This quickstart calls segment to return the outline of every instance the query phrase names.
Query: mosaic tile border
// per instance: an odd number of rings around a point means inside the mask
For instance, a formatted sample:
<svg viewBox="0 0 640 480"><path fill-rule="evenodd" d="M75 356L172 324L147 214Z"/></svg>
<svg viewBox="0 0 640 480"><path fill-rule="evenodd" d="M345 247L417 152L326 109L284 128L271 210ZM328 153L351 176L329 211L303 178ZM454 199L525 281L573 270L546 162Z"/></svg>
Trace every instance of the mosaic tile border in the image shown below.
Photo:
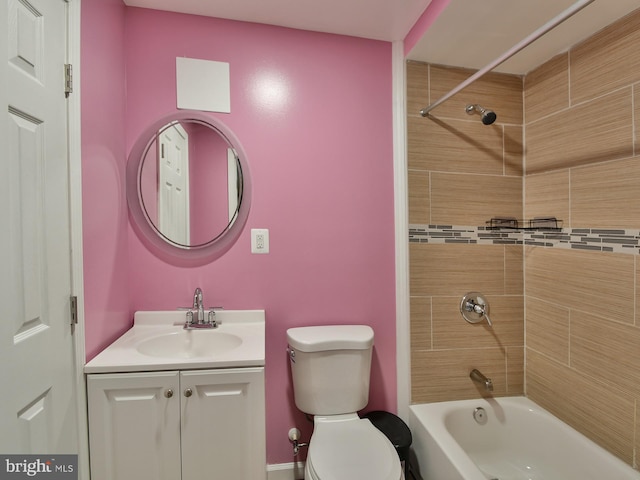
<svg viewBox="0 0 640 480"><path fill-rule="evenodd" d="M409 243L500 245L528 245L570 249L589 250L605 252L632 254L640 254L640 229L597 229L577 228L573 229L565 228L554 230L502 229L489 228L482 226L424 225L413 224L409 226Z"/></svg>

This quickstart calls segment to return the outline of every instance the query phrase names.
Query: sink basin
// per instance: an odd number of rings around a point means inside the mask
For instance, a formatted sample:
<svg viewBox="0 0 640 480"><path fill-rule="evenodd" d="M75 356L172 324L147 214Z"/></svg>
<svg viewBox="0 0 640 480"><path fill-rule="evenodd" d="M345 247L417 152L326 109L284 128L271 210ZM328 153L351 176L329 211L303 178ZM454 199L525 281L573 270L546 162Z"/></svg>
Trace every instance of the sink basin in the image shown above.
<svg viewBox="0 0 640 480"><path fill-rule="evenodd" d="M133 326L106 348L87 363L84 368L85 373L115 373L228 368L261 367L265 365L265 310L224 310L216 311L217 328L184 330L186 315L181 309L174 311L135 311Z"/></svg>
<svg viewBox="0 0 640 480"><path fill-rule="evenodd" d="M142 354L155 357L181 358L212 357L228 352L239 347L242 343L242 339L236 335L215 331L217 330L181 330L183 331L173 332L152 337L139 343L136 347L137 351Z"/></svg>

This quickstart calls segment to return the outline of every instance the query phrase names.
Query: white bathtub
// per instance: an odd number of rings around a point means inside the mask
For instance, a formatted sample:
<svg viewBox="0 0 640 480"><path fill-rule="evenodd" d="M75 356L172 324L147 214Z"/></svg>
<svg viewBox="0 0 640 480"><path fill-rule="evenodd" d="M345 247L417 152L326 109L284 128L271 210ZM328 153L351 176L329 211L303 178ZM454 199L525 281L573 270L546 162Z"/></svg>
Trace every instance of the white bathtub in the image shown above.
<svg viewBox="0 0 640 480"><path fill-rule="evenodd" d="M409 422L413 437L413 447L424 480L485 480L490 479L511 480L613 480L640 479L640 474L629 466L525 397L508 397L504 398L468 400L415 405L411 405ZM474 418L474 410L479 407L484 408L486 423L481 425Z"/></svg>

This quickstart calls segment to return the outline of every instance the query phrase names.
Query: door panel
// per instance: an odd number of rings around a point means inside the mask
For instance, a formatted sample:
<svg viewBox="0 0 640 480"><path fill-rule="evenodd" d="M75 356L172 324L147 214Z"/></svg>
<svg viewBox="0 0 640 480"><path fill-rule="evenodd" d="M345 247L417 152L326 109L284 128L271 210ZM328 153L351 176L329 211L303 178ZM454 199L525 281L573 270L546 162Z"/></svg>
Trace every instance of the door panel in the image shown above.
<svg viewBox="0 0 640 480"><path fill-rule="evenodd" d="M212 479L264 479L266 474L264 411L264 370L260 368L243 368L237 369L181 372L180 382L182 394L182 480L198 480L202 478L202 472L212 471ZM184 395L185 389L191 389L192 393L189 397Z"/></svg>
<svg viewBox="0 0 640 480"><path fill-rule="evenodd" d="M179 379L177 371L123 374L97 374L88 376L88 394L92 480L134 479L139 480L180 480L180 412Z"/></svg>
<svg viewBox="0 0 640 480"><path fill-rule="evenodd" d="M0 403L0 451L4 453L77 453L75 370L74 348L70 320L71 271L68 184L67 107L64 91L64 65L66 58L67 5L63 0L7 0L0 4L0 20L6 32L0 46L8 54L0 69L0 78L7 81L0 97L6 110L0 128L0 144L5 147L2 164L4 182L0 190L1 218L4 229L0 251L1 276L0 283L0 379L4 394Z"/></svg>

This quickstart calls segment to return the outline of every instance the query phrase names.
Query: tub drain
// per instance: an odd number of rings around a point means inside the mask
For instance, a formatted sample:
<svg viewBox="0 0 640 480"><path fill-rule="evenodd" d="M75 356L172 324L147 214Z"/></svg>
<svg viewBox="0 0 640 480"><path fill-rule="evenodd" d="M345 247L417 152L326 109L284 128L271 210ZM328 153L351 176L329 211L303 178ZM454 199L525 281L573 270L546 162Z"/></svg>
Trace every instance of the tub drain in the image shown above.
<svg viewBox="0 0 640 480"><path fill-rule="evenodd" d="M473 415L474 418L477 423L481 425L485 425L487 423L488 419L485 409L481 407L479 407L474 410ZM492 478L494 479L489 479L492 480L500 480L498 479Z"/></svg>

